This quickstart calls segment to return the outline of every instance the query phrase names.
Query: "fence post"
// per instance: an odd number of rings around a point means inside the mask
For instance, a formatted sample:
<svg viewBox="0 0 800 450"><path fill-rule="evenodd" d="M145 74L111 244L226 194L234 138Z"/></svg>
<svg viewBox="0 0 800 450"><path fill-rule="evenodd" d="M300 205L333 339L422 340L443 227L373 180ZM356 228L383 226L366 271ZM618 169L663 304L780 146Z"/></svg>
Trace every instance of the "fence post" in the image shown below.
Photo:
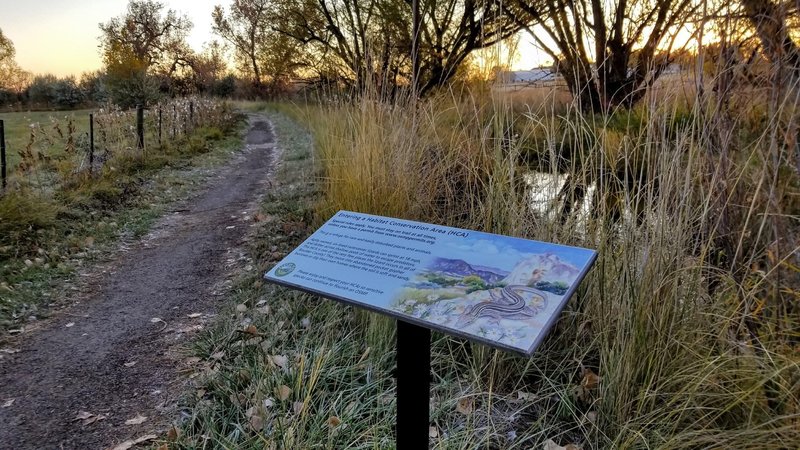
<svg viewBox="0 0 800 450"><path fill-rule="evenodd" d="M176 106L177 105L173 104L173 110L172 131L172 139L174 140L176 136L177 130L176 132L177 117L177 113Z"/></svg>
<svg viewBox="0 0 800 450"><path fill-rule="evenodd" d="M4 121L0 119L0 169L2 180L2 189L5 190L7 183L7 172L6 149L5 138L4 125Z"/></svg>
<svg viewBox="0 0 800 450"><path fill-rule="evenodd" d="M137 149L144 151L144 119L143 114L144 110L142 105L136 105L136 116L137 124L136 122L137 140Z"/></svg>
<svg viewBox="0 0 800 450"><path fill-rule="evenodd" d="M162 145L162 108L159 104L158 111L158 144L160 148Z"/></svg>
<svg viewBox="0 0 800 450"><path fill-rule="evenodd" d="M93 113L90 113L89 116L89 158L89 173L91 176L93 172L94 156L94 128Z"/></svg>
<svg viewBox="0 0 800 450"><path fill-rule="evenodd" d="M189 120L190 128L193 129L194 127L194 105L193 101L190 101L189 106Z"/></svg>

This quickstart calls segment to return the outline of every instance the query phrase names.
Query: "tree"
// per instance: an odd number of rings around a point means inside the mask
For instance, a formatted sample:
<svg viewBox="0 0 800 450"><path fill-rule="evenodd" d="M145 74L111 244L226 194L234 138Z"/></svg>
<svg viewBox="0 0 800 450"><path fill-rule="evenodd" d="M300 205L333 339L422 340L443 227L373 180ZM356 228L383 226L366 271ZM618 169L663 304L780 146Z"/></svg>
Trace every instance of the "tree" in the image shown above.
<svg viewBox="0 0 800 450"><path fill-rule="evenodd" d="M770 0L740 0L747 17L755 29L761 41L765 56L774 63L784 64L793 70L789 71L796 76L800 75L800 46L792 39L787 22L787 16L785 8L774 3ZM800 1L795 8L800 9Z"/></svg>
<svg viewBox="0 0 800 450"><path fill-rule="evenodd" d="M158 85L153 76L175 77L182 69L191 68L193 53L186 42L186 36L193 26L187 17L179 15L171 9L163 13L163 4L150 0L131 0L124 15L114 18L99 27L102 31L101 49L108 76L109 91L113 100L124 106L151 103L158 95Z"/></svg>
<svg viewBox="0 0 800 450"><path fill-rule="evenodd" d="M15 57L16 51L12 41L3 34L2 29L0 29L0 90L7 91L7 97L20 94L26 87L30 79L30 74L20 68L15 61Z"/></svg>
<svg viewBox="0 0 800 450"><path fill-rule="evenodd" d="M608 111L616 107L628 108L638 102L670 63L669 52L680 28L697 5L691 0L649 0L639 1L617 0L610 2L602 0L512 0L506 10L528 31L541 48L553 58L565 78L574 97L578 98L583 109L596 112ZM544 35L535 33L533 27L540 29Z"/></svg>
<svg viewBox="0 0 800 450"><path fill-rule="evenodd" d="M374 85L392 87L403 80L411 81L412 18L410 0L277 0L275 27L278 31L300 42L312 57L317 56L317 61L324 61L323 69L327 72L338 72L345 77L353 79L359 89ZM419 38L420 56L420 92L424 93L444 84L454 76L458 68L472 51L494 44L511 36L519 30L519 25L509 16L503 13L500 2L493 0L420 0L422 26Z"/></svg>
<svg viewBox="0 0 800 450"><path fill-rule="evenodd" d="M272 25L278 19L274 2L267 0L234 0L227 10L221 6L216 6L212 14L213 24L213 31L225 40L233 47L235 56L241 71L250 76L256 91L260 91L265 82L272 91L280 90L294 74L294 70L299 66L299 50L296 42L277 32Z"/></svg>

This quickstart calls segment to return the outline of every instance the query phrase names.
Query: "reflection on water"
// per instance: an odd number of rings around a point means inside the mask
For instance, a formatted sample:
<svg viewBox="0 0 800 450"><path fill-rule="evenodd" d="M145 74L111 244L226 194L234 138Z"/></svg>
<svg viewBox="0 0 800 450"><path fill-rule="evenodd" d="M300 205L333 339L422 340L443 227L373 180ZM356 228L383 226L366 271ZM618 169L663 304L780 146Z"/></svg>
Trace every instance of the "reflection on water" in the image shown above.
<svg viewBox="0 0 800 450"><path fill-rule="evenodd" d="M567 181L568 177L566 174L558 174L539 172L530 172L524 175L524 179L528 187L529 203L532 210L539 216L548 220L557 220L563 203L563 199L559 198L559 194ZM585 225L589 215L592 197L593 198L596 186L593 182L587 189L586 194L580 204L575 206L574 215L577 217L578 225Z"/></svg>

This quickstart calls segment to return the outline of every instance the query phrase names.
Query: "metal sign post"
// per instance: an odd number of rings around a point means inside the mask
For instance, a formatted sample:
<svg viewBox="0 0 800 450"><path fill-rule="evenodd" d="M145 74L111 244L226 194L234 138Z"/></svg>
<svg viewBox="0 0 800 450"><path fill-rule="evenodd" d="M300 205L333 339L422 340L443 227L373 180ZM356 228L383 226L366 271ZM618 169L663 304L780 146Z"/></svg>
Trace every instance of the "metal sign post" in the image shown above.
<svg viewBox="0 0 800 450"><path fill-rule="evenodd" d="M431 333L429 329L397 319L396 364L397 393L396 444L398 450L428 449L430 414L430 345Z"/></svg>

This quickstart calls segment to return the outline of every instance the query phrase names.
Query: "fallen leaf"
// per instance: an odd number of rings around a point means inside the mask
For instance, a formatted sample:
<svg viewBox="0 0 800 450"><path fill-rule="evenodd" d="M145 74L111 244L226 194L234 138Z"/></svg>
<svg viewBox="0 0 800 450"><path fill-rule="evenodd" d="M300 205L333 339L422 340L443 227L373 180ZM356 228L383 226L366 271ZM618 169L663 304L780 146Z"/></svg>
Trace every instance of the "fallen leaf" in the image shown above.
<svg viewBox="0 0 800 450"><path fill-rule="evenodd" d="M250 416L248 421L250 426L253 430L258 431L262 430L264 425L264 419L259 415L254 415Z"/></svg>
<svg viewBox="0 0 800 450"><path fill-rule="evenodd" d="M523 401L534 401L536 398L536 394L531 393L522 391L518 391L517 396L518 400Z"/></svg>
<svg viewBox="0 0 800 450"><path fill-rule="evenodd" d="M160 318L156 317L150 319L150 322L153 323L163 322L164 321Z"/></svg>
<svg viewBox="0 0 800 450"><path fill-rule="evenodd" d="M189 357L184 360L187 365L194 365L200 362L202 358L198 357Z"/></svg>
<svg viewBox="0 0 800 450"><path fill-rule="evenodd" d="M169 448L168 444L164 443L165 444L161 444L158 448L157 446L156 450L169 450Z"/></svg>
<svg viewBox="0 0 800 450"><path fill-rule="evenodd" d="M138 444L149 441L157 439L157 436L153 434L148 434L150 435L145 435L138 438L134 440L128 440L123 442L112 448L112 450L127 450Z"/></svg>
<svg viewBox="0 0 800 450"><path fill-rule="evenodd" d="M304 406L304 402L294 402L293 405L293 410L296 415L300 415L303 410Z"/></svg>
<svg viewBox="0 0 800 450"><path fill-rule="evenodd" d="M12 406L15 401L16 400L12 398L5 401L2 406L3 408L7 408L11 406Z"/></svg>
<svg viewBox="0 0 800 450"><path fill-rule="evenodd" d="M272 355L270 358L273 363L277 366L283 369L287 367L288 362L288 358L286 356L282 355Z"/></svg>
<svg viewBox="0 0 800 450"><path fill-rule="evenodd" d="M574 444L569 444L565 446L561 446L555 443L551 438L544 442L543 450L580 450L581 448Z"/></svg>
<svg viewBox="0 0 800 450"><path fill-rule="evenodd" d="M172 425L168 431L166 436L168 441L173 441L177 440L180 435L180 433L178 429L173 425Z"/></svg>
<svg viewBox="0 0 800 450"><path fill-rule="evenodd" d="M86 411L80 411L72 421L83 420L85 420L94 416L93 414Z"/></svg>
<svg viewBox="0 0 800 450"><path fill-rule="evenodd" d="M202 313L192 313L187 315L189 316L187 317L192 318L197 318L202 316Z"/></svg>
<svg viewBox="0 0 800 450"><path fill-rule="evenodd" d="M586 413L586 416L585 416L588 421L592 423L596 423L597 419L597 412L595 411L590 411Z"/></svg>
<svg viewBox="0 0 800 450"><path fill-rule="evenodd" d="M332 428L337 426L341 424L341 420L339 417L335 416L330 416L328 420L327 421L328 426Z"/></svg>
<svg viewBox="0 0 800 450"><path fill-rule="evenodd" d="M132 361L122 364L126 367L133 367L138 362L134 361Z"/></svg>
<svg viewBox="0 0 800 450"><path fill-rule="evenodd" d="M245 328L244 333L249 334L254 336L258 336L259 334L256 327L254 325L250 325Z"/></svg>
<svg viewBox="0 0 800 450"><path fill-rule="evenodd" d="M285 385L281 385L275 389L275 394L277 398L281 401L284 401L289 398L289 397L292 393L292 389Z"/></svg>
<svg viewBox="0 0 800 450"><path fill-rule="evenodd" d="M72 419L73 423L75 421L81 420L83 425L88 425L98 421L106 419L107 416L103 415L96 415L86 411L80 411L75 418Z"/></svg>
<svg viewBox="0 0 800 450"><path fill-rule="evenodd" d="M268 398L264 400L263 401L263 406L265 409L268 408L272 407L274 405L274 401L272 398Z"/></svg>
<svg viewBox="0 0 800 450"><path fill-rule="evenodd" d="M138 425L146 421L147 417L139 414L137 414L137 416L131 419L126 420L125 423L127 425Z"/></svg>
<svg viewBox="0 0 800 450"><path fill-rule="evenodd" d="M584 388L589 390L594 389L598 386L601 378L590 369L584 369L583 376L581 384Z"/></svg>
<svg viewBox="0 0 800 450"><path fill-rule="evenodd" d="M306 317L301 320L301 326L304 328L308 328L310 325L310 318Z"/></svg>
<svg viewBox="0 0 800 450"><path fill-rule="evenodd" d="M433 438L437 438L439 435L439 433L438 428L434 427L429 427L429 437Z"/></svg>
<svg viewBox="0 0 800 450"><path fill-rule="evenodd" d="M465 397L460 399L459 399L456 405L456 411L464 415L470 415L473 410L473 399L470 397Z"/></svg>
<svg viewBox="0 0 800 450"><path fill-rule="evenodd" d="M91 247L93 246L95 241L94 237L93 237L90 236L85 239L84 243L86 247Z"/></svg>
<svg viewBox="0 0 800 450"><path fill-rule="evenodd" d="M236 311L239 312L246 312L248 308L247 307L245 304L238 304L236 307Z"/></svg>
<svg viewBox="0 0 800 450"><path fill-rule="evenodd" d="M74 326L75 324L74 322L70 322L66 324L65 327L69 328Z"/></svg>
<svg viewBox="0 0 800 450"><path fill-rule="evenodd" d="M257 222L261 222L266 220L266 216L264 214L258 213L253 216L253 220Z"/></svg>
<svg viewBox="0 0 800 450"><path fill-rule="evenodd" d="M223 351L219 351L210 355L211 360L212 359L216 359L218 360L223 358L225 354L225 352Z"/></svg>

